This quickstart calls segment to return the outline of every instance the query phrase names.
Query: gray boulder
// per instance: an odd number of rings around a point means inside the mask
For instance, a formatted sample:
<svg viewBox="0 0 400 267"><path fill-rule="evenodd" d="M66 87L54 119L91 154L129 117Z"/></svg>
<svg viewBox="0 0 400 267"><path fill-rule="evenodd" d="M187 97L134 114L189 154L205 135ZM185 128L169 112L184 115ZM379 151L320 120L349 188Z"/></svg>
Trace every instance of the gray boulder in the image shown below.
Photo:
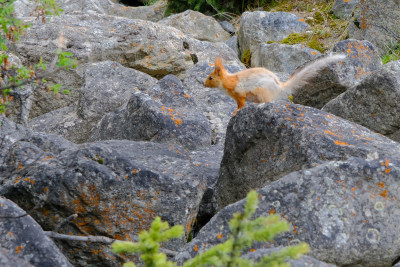
<svg viewBox="0 0 400 267"><path fill-rule="evenodd" d="M344 160L351 157L368 158L377 153L382 153L386 155L395 155L400 148L399 144L381 135L375 133L361 126L317 109L292 104L276 103L266 103L256 106L251 106L241 109L228 125L224 154L221 164L220 175L216 188L216 195L219 209L244 197L251 189L260 188L291 172L313 167L327 161Z"/></svg>
<svg viewBox="0 0 400 267"><path fill-rule="evenodd" d="M75 14L92 12L105 15L118 16L133 19L140 19L152 21L157 21L162 19L166 8L166 1L159 1L152 5L146 6L130 7L108 0L59 0L58 2L64 14ZM34 2L26 0L16 0L14 3L16 17L24 17L35 16L38 12L35 8L37 4Z"/></svg>
<svg viewBox="0 0 400 267"><path fill-rule="evenodd" d="M338 68L335 69L337 73L342 84L345 84L349 87L353 86L359 82L373 72L381 68L382 66L382 62L377 49L370 41L363 40L348 39L343 41L336 43L332 49L332 52L334 52L346 54L347 60L341 64Z"/></svg>
<svg viewBox="0 0 400 267"><path fill-rule="evenodd" d="M397 63L393 63L388 66L372 73L358 84L336 98L327 103L322 109L326 111L364 126L376 132L387 136L396 141L400 141L400 80L399 78L400 70Z"/></svg>
<svg viewBox="0 0 400 267"><path fill-rule="evenodd" d="M372 72L378 69L382 66L381 60L374 45L367 41L362 41L351 39L334 44L333 52L341 53L347 56L346 60L339 62L335 64L331 64L321 70L314 78L310 79L308 84L296 90L293 94L294 102L300 104L314 107L321 108L331 100L347 90L349 88L355 85L367 76ZM301 69L304 65L297 68Z"/></svg>
<svg viewBox="0 0 400 267"><path fill-rule="evenodd" d="M109 61L93 63L87 66L83 79L84 83L80 91L78 103L67 107L58 109L32 119L29 123L29 127L36 131L58 134L71 141L77 143L83 143L87 141L92 133L93 129L104 114L113 111L127 103L133 92L140 91L145 91L152 87L158 80L144 73L128 68L124 67L118 63Z"/></svg>
<svg viewBox="0 0 400 267"><path fill-rule="evenodd" d="M232 35L235 34L236 31L233 25L227 21L225 20L223 21L219 21L219 23L224 30L228 32L228 33Z"/></svg>
<svg viewBox="0 0 400 267"><path fill-rule="evenodd" d="M186 70L193 66L195 62L213 62L216 56L220 56L228 61L239 61L236 54L223 43L213 43L200 41L187 37L177 29L148 21L130 19L93 13L80 15L61 15L44 24L38 21L33 21L32 27L28 30L25 37L15 45L15 50L26 65L32 65L37 63L41 57L48 61L52 60L54 52L57 48L61 31L63 35L62 49L74 54L79 63L76 70L62 70L55 74L49 81L62 84L71 91L71 96L63 96L59 99L55 98L53 93L45 90L39 90L35 96L36 100L32 108L31 117L39 116L52 110L70 105L78 100L80 89L83 85L83 77L88 63L110 60L156 77L162 77L168 74L174 74L183 79Z"/></svg>
<svg viewBox="0 0 400 267"><path fill-rule="evenodd" d="M196 106L194 101L190 95L186 93L180 80L176 77L172 75L167 75L146 93L140 92L133 94L128 103L123 107L114 112L105 115L94 130L90 140L92 141L116 139L123 140L123 139L139 141L140 140L166 143L171 144L178 144L192 150L200 147L209 146L211 143L211 129L207 119Z"/></svg>
<svg viewBox="0 0 400 267"><path fill-rule="evenodd" d="M2 161L0 165L0 194L12 200L27 211L44 229L53 229L61 221L73 214L78 214L78 217L62 228L60 233L79 235L89 234L106 236L117 239L129 240L137 235L141 230L148 229L154 218L158 216L172 225L183 224L187 236L197 216L198 209L209 178L209 169L203 167L202 157L197 154L191 160L191 153L177 145L124 141L113 141L90 143L77 146L59 137L31 132L6 120L2 124L1 139L5 143L1 148ZM108 245L96 243L83 243L71 241L59 242L64 253L74 265L114 266L119 263L117 258L111 253ZM182 238L169 243L167 248L177 250L185 244L186 240ZM93 254L94 250L102 253Z"/></svg>
<svg viewBox="0 0 400 267"><path fill-rule="evenodd" d="M286 73L290 75L296 70L296 68L311 60L316 59L320 55L321 55L319 51L303 46L299 44L294 45L278 44L260 44L251 56L251 67L263 67L268 69L275 73L280 72Z"/></svg>
<svg viewBox="0 0 400 267"><path fill-rule="evenodd" d="M71 267L72 266L50 238L46 236L41 227L23 210L10 200L0 197L0 260L1 266L50 266ZM28 182L32 187L31 178L27 177Z"/></svg>
<svg viewBox="0 0 400 267"><path fill-rule="evenodd" d="M183 32L186 36L194 38L202 41L219 42L227 40L230 38L230 34L222 28L222 27L213 17L207 16L199 12L191 10L187 10L181 13L172 15L161 20L159 23L168 26L174 27Z"/></svg>
<svg viewBox="0 0 400 267"><path fill-rule="evenodd" d="M238 43L238 39L236 35L233 36L229 39L226 41L225 40L225 44L235 52L238 58L239 58L239 52Z"/></svg>
<svg viewBox="0 0 400 267"><path fill-rule="evenodd" d="M355 11L355 17L349 26L349 37L360 40L368 40L378 47L380 56L384 55L395 46L398 41L400 30L400 26L398 22L400 19L400 2L396 0L391 0L385 1L385 4L378 0L371 0L367 1L360 1L359 7Z"/></svg>
<svg viewBox="0 0 400 267"><path fill-rule="evenodd" d="M308 25L301 21L300 18L293 14L285 12L275 12L256 11L252 12L244 12L241 17L240 26L238 33L238 37L240 52L241 55L245 50L249 49L252 54L257 48L259 44L268 42L269 41L278 41L283 39L292 33L305 31Z"/></svg>
<svg viewBox="0 0 400 267"><path fill-rule="evenodd" d="M398 151L399 145L386 139L395 148L385 151L371 151L369 158L349 157L340 161L330 161L312 168L292 173L277 180L258 190L259 198L259 204L255 216L266 216L272 213L278 214L293 225L291 231L276 238L272 244L253 244L252 248L256 250L268 246L286 246L303 241L309 244L311 248L309 256L322 261L340 266L355 266L378 267L391 266L398 257L400 249L399 236L397 226L400 216L396 199L399 194L399 179L400 167L399 154L390 154L394 149ZM226 240L229 233L228 222L234 213L243 211L245 200L242 200L223 209L202 229L197 237L187 245L177 257L182 261L196 255L202 251ZM363 138L362 131L354 132L359 138ZM385 138L375 135L379 139L384 140ZM375 138L374 142L380 142Z"/></svg>
<svg viewBox="0 0 400 267"><path fill-rule="evenodd" d="M139 91L146 91L156 84L157 80L154 78L146 74L136 70L124 67L118 63L109 61L104 62L94 63L87 67L84 78L84 84L80 91L79 106L78 114L84 119L88 121L98 121L105 114L112 111L121 106L124 105L134 92Z"/></svg>
<svg viewBox="0 0 400 267"><path fill-rule="evenodd" d="M348 19L352 16L353 12L357 5L359 5L360 1L361 0L335 0L334 5L333 3L332 11L336 17L338 17L344 19Z"/></svg>

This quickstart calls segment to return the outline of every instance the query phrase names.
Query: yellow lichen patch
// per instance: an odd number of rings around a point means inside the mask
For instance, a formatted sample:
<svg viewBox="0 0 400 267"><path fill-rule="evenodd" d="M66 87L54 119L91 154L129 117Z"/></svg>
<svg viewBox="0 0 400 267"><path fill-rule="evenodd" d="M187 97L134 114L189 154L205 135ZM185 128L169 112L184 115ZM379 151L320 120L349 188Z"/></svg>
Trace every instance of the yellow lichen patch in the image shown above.
<svg viewBox="0 0 400 267"><path fill-rule="evenodd" d="M21 250L25 247L22 245L20 246L16 246L15 251L17 253L21 252Z"/></svg>
<svg viewBox="0 0 400 267"><path fill-rule="evenodd" d="M385 198L387 198L388 191L386 190L384 190L384 191L380 193L380 197L381 196Z"/></svg>
<svg viewBox="0 0 400 267"><path fill-rule="evenodd" d="M32 185L36 182L34 180L29 177L27 177L22 180L27 181L29 181Z"/></svg>
<svg viewBox="0 0 400 267"><path fill-rule="evenodd" d="M336 137L340 138L344 137L342 135L336 134L333 132L329 130L326 130L325 133L332 135Z"/></svg>
<svg viewBox="0 0 400 267"><path fill-rule="evenodd" d="M352 145L345 142L337 140L336 139L334 143L337 145L344 146L350 146Z"/></svg>

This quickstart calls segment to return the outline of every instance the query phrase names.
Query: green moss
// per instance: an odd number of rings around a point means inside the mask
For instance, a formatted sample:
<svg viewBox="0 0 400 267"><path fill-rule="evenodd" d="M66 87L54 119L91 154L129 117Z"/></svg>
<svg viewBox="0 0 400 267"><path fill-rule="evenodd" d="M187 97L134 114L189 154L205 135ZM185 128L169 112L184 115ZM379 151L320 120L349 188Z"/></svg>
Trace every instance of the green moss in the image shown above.
<svg viewBox="0 0 400 267"><path fill-rule="evenodd" d="M382 64L386 64L390 62L391 61L400 60L400 47L393 47L395 48L388 49L388 50L385 55L381 58L382 62Z"/></svg>
<svg viewBox="0 0 400 267"><path fill-rule="evenodd" d="M281 42L283 44L288 44L290 45L302 43L304 41L308 38L306 33L293 33L288 36L289 37L284 38Z"/></svg>
<svg viewBox="0 0 400 267"><path fill-rule="evenodd" d="M245 49L242 55L241 62L245 64L246 67L250 67L251 65L251 54L250 49L246 49L246 51Z"/></svg>
<svg viewBox="0 0 400 267"><path fill-rule="evenodd" d="M321 40L319 39L318 35L314 35L311 39L311 40L307 42L307 46L313 49L320 51L322 53L324 53L325 49L322 44Z"/></svg>

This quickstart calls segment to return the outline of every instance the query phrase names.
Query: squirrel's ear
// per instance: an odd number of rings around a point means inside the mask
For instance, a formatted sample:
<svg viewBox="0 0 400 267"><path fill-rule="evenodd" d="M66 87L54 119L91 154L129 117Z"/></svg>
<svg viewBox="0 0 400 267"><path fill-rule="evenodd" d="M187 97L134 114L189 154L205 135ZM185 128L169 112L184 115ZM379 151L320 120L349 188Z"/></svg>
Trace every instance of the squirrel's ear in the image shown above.
<svg viewBox="0 0 400 267"><path fill-rule="evenodd" d="M216 57L215 60L215 70L217 73L218 75L223 68L224 68L222 63L222 59L220 57Z"/></svg>

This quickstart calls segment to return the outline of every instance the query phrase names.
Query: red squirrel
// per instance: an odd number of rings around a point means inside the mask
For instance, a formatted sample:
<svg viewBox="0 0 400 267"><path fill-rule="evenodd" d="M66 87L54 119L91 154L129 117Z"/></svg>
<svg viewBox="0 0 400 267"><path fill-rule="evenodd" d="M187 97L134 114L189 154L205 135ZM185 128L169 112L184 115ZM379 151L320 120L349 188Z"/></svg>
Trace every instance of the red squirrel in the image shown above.
<svg viewBox="0 0 400 267"><path fill-rule="evenodd" d="M246 100L250 102L260 103L271 102L280 99L287 99L295 89L305 85L310 78L315 77L322 68L331 63L339 61L347 57L343 54L336 54L334 55L321 57L307 64L300 69L297 69L286 82L281 82L279 78L272 72L267 69L261 67L246 69L233 74L229 73L223 66L221 58L217 57L215 60L215 69L207 78L205 82L206 87L218 88L228 93L231 97L235 99L237 103L237 108L231 116L235 116L238 111L244 107Z"/></svg>

